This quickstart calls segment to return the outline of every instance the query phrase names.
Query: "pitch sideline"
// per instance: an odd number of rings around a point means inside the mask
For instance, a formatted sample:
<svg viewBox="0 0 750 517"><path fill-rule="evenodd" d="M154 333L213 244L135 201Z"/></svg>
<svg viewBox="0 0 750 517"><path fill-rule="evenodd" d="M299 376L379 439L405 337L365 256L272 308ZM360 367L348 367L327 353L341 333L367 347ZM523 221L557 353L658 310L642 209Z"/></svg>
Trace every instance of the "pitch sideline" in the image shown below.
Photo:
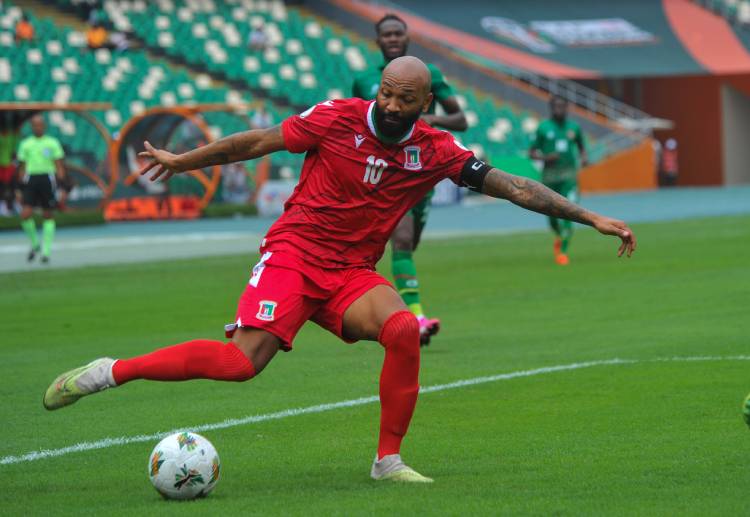
<svg viewBox="0 0 750 517"><path fill-rule="evenodd" d="M309 414L320 413L342 408L354 407L374 403L379 400L377 395L301 408L293 408L277 412L258 415L251 415L244 417L157 433L105 438L90 442L82 442L62 448L33 451L19 455L11 455L0 458L0 465L10 465L57 457L73 453L144 442L155 441L175 432L186 430L197 432L210 431ZM739 355L735 356L681 356L641 360L619 358L581 362L551 366L461 380L449 383L422 387L419 394L423 394L500 381L564 371L576 370L600 366L661 362L746 361L750 361L750 356Z"/></svg>

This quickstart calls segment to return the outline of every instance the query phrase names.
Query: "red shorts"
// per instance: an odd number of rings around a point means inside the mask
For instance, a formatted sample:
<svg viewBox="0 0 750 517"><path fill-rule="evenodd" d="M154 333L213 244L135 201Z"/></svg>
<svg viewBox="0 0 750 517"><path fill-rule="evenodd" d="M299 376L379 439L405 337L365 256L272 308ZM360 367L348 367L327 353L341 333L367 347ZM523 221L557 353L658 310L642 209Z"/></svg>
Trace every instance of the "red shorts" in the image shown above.
<svg viewBox="0 0 750 517"><path fill-rule="evenodd" d="M337 269L328 269L309 264L286 252L265 252L253 270L252 276L239 301L235 323L225 326L226 334L230 339L237 327L248 327L262 329L275 335L283 342L281 348L286 351L291 350L294 337L307 319L314 322L347 342L354 342L343 336L343 315L351 304L369 290L379 285L392 286L389 281L376 272L364 267Z"/></svg>
<svg viewBox="0 0 750 517"><path fill-rule="evenodd" d="M8 184L12 183L15 173L15 166L12 164L5 166L0 166L0 183Z"/></svg>

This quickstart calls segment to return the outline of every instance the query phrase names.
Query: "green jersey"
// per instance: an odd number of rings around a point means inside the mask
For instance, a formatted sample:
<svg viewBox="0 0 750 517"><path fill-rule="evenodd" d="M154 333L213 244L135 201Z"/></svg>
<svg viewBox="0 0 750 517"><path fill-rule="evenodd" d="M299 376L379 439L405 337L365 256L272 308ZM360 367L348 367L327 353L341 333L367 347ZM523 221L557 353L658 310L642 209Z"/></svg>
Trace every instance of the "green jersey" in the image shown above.
<svg viewBox="0 0 750 517"><path fill-rule="evenodd" d="M19 146L17 154L18 160L24 163L26 173L30 175L41 174L53 174L56 172L55 161L64 158L64 153L61 144L57 139L51 136L45 135L38 137L31 135L22 140Z"/></svg>
<svg viewBox="0 0 750 517"><path fill-rule="evenodd" d="M359 74L354 80L352 88L352 96L361 98L367 100L375 99L380 83L382 72L386 65L385 62L380 65L370 69ZM441 71L435 65L427 63L427 66L431 73L432 77L431 91L434 97L434 100L427 113L434 114L435 110L435 102L441 102L455 95L452 88L446 81Z"/></svg>
<svg viewBox="0 0 750 517"><path fill-rule="evenodd" d="M576 179L578 167L577 155L579 146L584 146L584 139L579 125L567 117L562 124L552 119L541 122L537 129L535 139L531 147L545 154L556 153L560 156L555 162L545 164L542 178L544 183L557 183Z"/></svg>
<svg viewBox="0 0 750 517"><path fill-rule="evenodd" d="M17 132L11 131L6 133L0 133L0 167L8 166L12 163L13 157L18 141L18 137Z"/></svg>

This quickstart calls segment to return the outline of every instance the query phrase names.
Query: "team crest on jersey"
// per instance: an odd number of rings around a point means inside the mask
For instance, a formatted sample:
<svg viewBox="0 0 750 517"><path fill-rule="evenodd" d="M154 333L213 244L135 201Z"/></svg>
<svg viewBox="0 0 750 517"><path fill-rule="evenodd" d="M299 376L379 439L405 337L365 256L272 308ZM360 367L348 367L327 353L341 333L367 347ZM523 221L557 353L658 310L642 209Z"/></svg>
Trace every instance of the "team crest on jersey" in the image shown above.
<svg viewBox="0 0 750 517"><path fill-rule="evenodd" d="M408 170L422 170L422 164L420 160L420 154L421 148L418 146L408 146L404 148L404 150L406 159L404 163L404 168Z"/></svg>
<svg viewBox="0 0 750 517"><path fill-rule="evenodd" d="M277 302L273 301L263 300L259 302L259 310L257 314L256 313L256 318L265 321L273 321L275 317L275 310L277 306Z"/></svg>

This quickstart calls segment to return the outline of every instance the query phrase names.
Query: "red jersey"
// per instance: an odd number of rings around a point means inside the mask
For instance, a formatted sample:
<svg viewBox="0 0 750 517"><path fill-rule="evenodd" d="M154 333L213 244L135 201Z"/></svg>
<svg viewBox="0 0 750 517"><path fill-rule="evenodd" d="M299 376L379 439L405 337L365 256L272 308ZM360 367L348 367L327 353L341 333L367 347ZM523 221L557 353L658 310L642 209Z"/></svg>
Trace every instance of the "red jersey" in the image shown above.
<svg viewBox="0 0 750 517"><path fill-rule="evenodd" d="M356 99L321 102L299 115L292 116L282 123L283 136L287 150L297 153L306 152L299 182L285 206L285 211L269 230L261 246L261 251L287 251L319 266L330 268L353 267L375 267L395 227L405 213L418 202L441 180L449 178L459 185L462 167L474 155L458 143L450 133L435 129L419 120L401 141L391 144L382 142L377 137L373 120L374 102Z"/></svg>

